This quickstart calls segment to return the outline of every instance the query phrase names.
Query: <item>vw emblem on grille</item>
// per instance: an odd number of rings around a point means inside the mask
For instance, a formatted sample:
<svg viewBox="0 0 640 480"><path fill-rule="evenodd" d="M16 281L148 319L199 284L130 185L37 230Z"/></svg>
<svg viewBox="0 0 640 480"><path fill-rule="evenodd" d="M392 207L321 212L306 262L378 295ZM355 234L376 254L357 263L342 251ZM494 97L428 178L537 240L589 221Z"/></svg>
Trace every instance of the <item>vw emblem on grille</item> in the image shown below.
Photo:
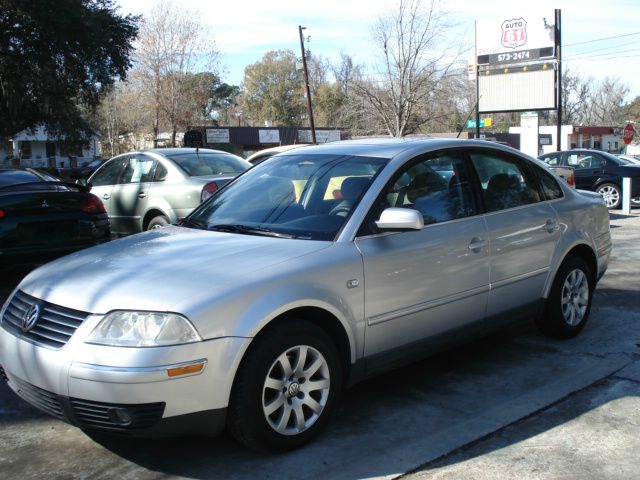
<svg viewBox="0 0 640 480"><path fill-rule="evenodd" d="M33 328L39 318L40 314L40 306L37 304L33 304L29 309L22 318L22 322L21 327L23 332L27 332Z"/></svg>

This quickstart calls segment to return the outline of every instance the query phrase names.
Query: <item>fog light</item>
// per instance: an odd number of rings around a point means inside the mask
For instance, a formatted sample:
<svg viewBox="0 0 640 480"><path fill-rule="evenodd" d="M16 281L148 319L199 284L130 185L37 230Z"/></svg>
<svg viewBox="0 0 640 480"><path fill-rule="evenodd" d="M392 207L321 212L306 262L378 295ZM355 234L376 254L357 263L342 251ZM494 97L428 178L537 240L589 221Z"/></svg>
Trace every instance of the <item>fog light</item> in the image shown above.
<svg viewBox="0 0 640 480"><path fill-rule="evenodd" d="M130 425L132 423L133 419L130 413L126 409L122 408L114 407L115 408L110 408L107 412L109 418L113 423L124 426Z"/></svg>

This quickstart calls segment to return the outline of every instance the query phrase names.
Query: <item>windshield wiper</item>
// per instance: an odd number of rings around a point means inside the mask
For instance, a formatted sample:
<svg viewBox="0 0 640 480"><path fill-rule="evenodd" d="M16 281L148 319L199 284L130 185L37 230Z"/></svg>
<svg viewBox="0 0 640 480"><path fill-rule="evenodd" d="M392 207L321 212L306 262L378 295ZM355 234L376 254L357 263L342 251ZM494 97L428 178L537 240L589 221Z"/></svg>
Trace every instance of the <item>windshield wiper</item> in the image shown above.
<svg viewBox="0 0 640 480"><path fill-rule="evenodd" d="M200 221L188 218L182 221L179 225L185 227L189 227L206 230L208 229L208 226L204 223Z"/></svg>
<svg viewBox="0 0 640 480"><path fill-rule="evenodd" d="M276 232L265 228L257 227L249 227L244 225L234 224L216 224L207 228L210 230L232 233L267 236L272 237L293 239L293 235Z"/></svg>

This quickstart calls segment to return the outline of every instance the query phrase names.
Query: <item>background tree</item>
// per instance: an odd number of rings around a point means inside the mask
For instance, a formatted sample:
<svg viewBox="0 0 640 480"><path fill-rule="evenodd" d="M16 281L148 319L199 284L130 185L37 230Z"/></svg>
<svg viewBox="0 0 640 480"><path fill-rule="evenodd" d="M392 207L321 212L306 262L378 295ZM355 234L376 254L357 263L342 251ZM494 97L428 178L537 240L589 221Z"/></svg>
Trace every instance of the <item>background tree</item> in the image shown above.
<svg viewBox="0 0 640 480"><path fill-rule="evenodd" d="M230 85L221 81L218 75L211 72L202 72L194 76L195 84L190 97L194 111L199 111L201 115L201 120L191 124L195 125L196 123L205 125L214 122L223 125L230 125L235 116L240 88L235 85Z"/></svg>
<svg viewBox="0 0 640 480"><path fill-rule="evenodd" d="M595 85L589 97L589 116L587 120L590 124L597 125L615 126L624 122L625 118L625 99L629 92L628 86L622 83L619 78L606 77L604 80Z"/></svg>
<svg viewBox="0 0 640 480"><path fill-rule="evenodd" d="M438 0L431 0L425 3L421 0L399 0L397 9L389 12L380 18L374 30L374 45L380 52L381 59L374 77L354 85L375 111L385 130L392 136L403 136L414 131L422 124L432 119L425 109L420 116L417 109L419 105L425 106L427 101L436 94L440 81L456 63L459 53L440 43L451 26L447 22L447 14L440 9Z"/></svg>
<svg viewBox="0 0 640 480"><path fill-rule="evenodd" d="M562 75L562 109L563 119L561 123L571 125L579 125L584 123L588 114L588 102L591 92L591 86L593 82L593 78L585 78L581 75L573 73L569 68L565 68Z"/></svg>
<svg viewBox="0 0 640 480"><path fill-rule="evenodd" d="M241 86L242 90L240 103L245 114L250 111L250 117L253 124L262 124L266 121L278 126L296 126L301 124L306 111L304 96L304 86L301 73L296 70L296 56L292 50L268 51L260 61L246 67L244 73L244 78Z"/></svg>
<svg viewBox="0 0 640 480"><path fill-rule="evenodd" d="M69 137L89 133L89 127L83 117L82 106L92 111L117 78L124 79L130 64L129 58L138 29L138 17L117 15L113 0L0 0L0 119L0 137L8 137L24 129L43 124L51 132L63 132Z"/></svg>
<svg viewBox="0 0 640 480"><path fill-rule="evenodd" d="M153 123L154 145L157 145L157 139L160 128L166 125L172 132L172 145L175 145L176 132L193 123L199 112L194 112L187 107L189 95L193 94L195 88L207 89L209 85L206 81L199 83L193 77L197 69L208 71L214 70L218 62L218 53L207 35L207 30L197 14L185 10L182 6L177 7L172 1L159 1L142 24L138 44L135 52L136 68L140 70L149 104L153 111Z"/></svg>

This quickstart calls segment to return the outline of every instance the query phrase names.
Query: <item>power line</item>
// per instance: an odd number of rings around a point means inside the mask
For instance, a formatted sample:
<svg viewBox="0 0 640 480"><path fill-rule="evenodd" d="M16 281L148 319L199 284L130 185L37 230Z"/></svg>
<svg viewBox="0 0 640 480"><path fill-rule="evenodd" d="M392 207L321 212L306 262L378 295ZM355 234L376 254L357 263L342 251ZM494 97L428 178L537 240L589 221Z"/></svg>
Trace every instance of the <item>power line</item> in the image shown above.
<svg viewBox="0 0 640 480"><path fill-rule="evenodd" d="M640 47L632 49L622 50L611 52L597 54L593 55L589 54L580 54L573 56L569 56L568 59L579 60L585 60L589 59L602 57L607 58L618 58L613 56L617 56L625 53L640 52Z"/></svg>
<svg viewBox="0 0 640 480"><path fill-rule="evenodd" d="M598 52L620 48L629 46L634 45L638 45L637 41L630 41L632 42L628 42L615 45L611 45L606 47L598 48L589 50L588 52L581 53L577 53L574 55L589 55Z"/></svg>
<svg viewBox="0 0 640 480"><path fill-rule="evenodd" d="M588 58L568 59L567 61L583 62L584 61L605 61L618 59L629 58L636 58L640 57L640 53L632 55L623 55L604 58L605 59L599 58Z"/></svg>
<svg viewBox="0 0 640 480"><path fill-rule="evenodd" d="M572 44L568 44L561 46L564 48L579 45L587 44L592 43L609 40L621 38L630 36L639 35L640 35L640 30L639 32L635 32L627 34L620 35L590 40L581 42L577 42Z"/></svg>

